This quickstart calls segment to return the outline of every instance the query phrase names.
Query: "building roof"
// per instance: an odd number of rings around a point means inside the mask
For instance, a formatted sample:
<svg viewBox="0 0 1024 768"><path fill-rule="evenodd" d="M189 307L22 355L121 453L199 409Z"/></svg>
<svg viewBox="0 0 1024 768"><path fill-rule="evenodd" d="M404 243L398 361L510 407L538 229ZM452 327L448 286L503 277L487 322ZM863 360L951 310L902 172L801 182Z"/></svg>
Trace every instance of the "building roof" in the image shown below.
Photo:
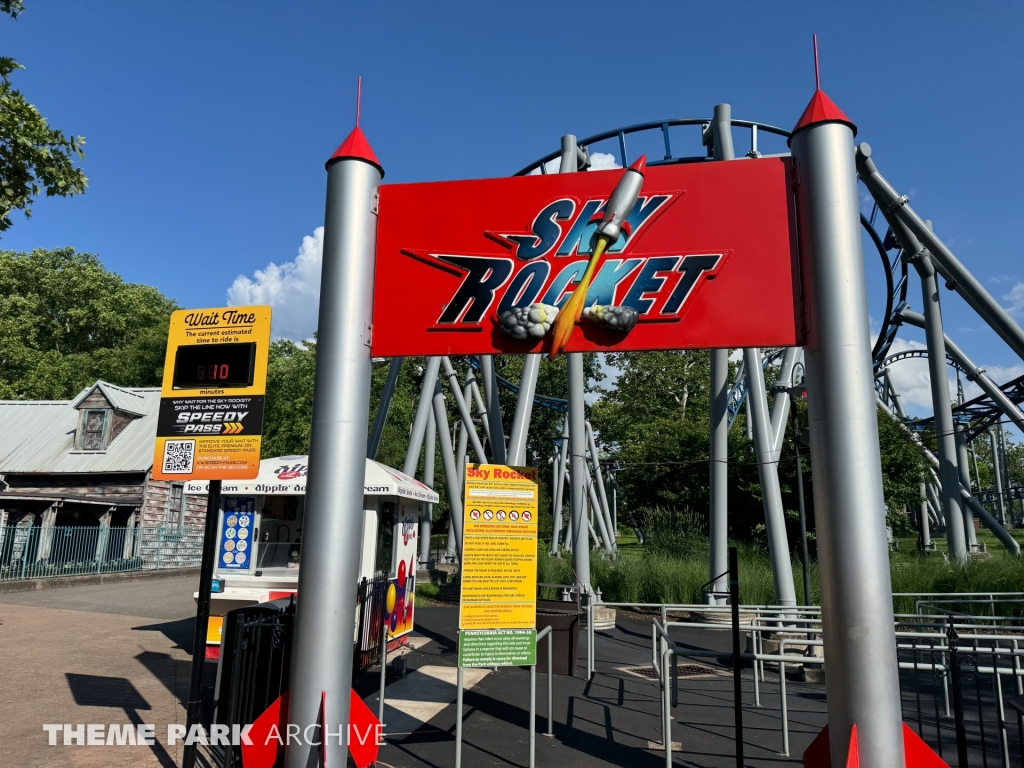
<svg viewBox="0 0 1024 768"><path fill-rule="evenodd" d="M145 416L148 412L147 400L144 393L151 390L121 388L102 381L97 381L94 385L83 390L71 403L72 408L76 408L94 392L97 388L111 405L117 410L136 416Z"/></svg>
<svg viewBox="0 0 1024 768"><path fill-rule="evenodd" d="M145 472L152 466L160 390L156 388L122 388L101 381L87 388L71 401L0 401L0 473L90 473ZM74 451L76 435L79 425L80 412L76 407L98 388L115 410L134 417L103 451Z"/></svg>

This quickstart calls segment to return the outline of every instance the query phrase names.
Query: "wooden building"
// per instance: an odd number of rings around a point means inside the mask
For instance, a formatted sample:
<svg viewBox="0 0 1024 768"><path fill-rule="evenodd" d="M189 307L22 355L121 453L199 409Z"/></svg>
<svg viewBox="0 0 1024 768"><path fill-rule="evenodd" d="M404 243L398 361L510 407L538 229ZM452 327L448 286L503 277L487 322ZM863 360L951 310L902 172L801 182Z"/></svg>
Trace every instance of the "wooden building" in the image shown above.
<svg viewBox="0 0 1024 768"><path fill-rule="evenodd" d="M70 401L0 401L0 526L35 527L43 528L89 526L181 532L204 526L206 497L184 495L184 484L151 479L160 389L122 388L99 380Z"/></svg>

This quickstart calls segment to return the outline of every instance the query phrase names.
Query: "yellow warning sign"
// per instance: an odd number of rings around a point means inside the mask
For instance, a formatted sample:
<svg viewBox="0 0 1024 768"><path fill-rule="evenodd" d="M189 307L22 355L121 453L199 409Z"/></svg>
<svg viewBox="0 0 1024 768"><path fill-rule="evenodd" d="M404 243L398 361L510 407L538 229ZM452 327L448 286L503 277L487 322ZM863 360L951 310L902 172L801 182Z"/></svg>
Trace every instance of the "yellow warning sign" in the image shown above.
<svg viewBox="0 0 1024 768"><path fill-rule="evenodd" d="M259 471L272 309L268 306L248 306L176 311L172 314L164 370L154 458L153 477L160 480L208 480L255 479Z"/></svg>
<svg viewBox="0 0 1024 768"><path fill-rule="evenodd" d="M537 570L538 498L537 468L473 463L466 470L460 612L460 629L531 629L535 628Z"/></svg>

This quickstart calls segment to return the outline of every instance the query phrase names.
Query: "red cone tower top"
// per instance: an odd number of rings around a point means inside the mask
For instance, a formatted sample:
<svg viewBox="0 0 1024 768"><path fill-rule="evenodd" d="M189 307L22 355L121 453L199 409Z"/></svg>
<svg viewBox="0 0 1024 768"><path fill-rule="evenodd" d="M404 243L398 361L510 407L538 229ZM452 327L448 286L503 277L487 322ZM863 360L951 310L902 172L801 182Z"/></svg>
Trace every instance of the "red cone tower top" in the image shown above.
<svg viewBox="0 0 1024 768"><path fill-rule="evenodd" d="M380 172L383 179L384 170L358 124L327 161L325 167L329 168L334 162L343 159L357 159L362 160L376 167Z"/></svg>
<svg viewBox="0 0 1024 768"><path fill-rule="evenodd" d="M793 134L802 129L816 124L828 122L840 122L850 126L855 136L857 132L856 126L828 96L819 88L815 92L793 130Z"/></svg>

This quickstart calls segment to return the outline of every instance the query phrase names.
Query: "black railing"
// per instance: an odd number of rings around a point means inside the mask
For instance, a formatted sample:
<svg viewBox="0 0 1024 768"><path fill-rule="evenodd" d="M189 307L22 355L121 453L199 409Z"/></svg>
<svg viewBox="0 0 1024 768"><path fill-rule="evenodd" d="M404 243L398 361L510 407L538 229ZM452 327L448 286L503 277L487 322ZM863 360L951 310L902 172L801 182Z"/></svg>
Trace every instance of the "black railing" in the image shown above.
<svg viewBox="0 0 1024 768"><path fill-rule="evenodd" d="M353 677L380 661L381 654L381 645L383 637L382 629L386 613L386 601L389 579L386 574L378 573L372 578L360 580L357 597L359 624L353 669Z"/></svg>
<svg viewBox="0 0 1024 768"><path fill-rule="evenodd" d="M951 616L941 623L923 627L919 637L900 637L898 651L904 721L948 763L956 768L1024 766L1024 723L1015 703L1021 699L1023 674L1019 633L1009 634L1004 627L984 627L970 621L969 617L958 617L956 626Z"/></svg>
<svg viewBox="0 0 1024 768"><path fill-rule="evenodd" d="M251 723L288 688L294 613L294 603L290 602L284 609L274 609L267 604L238 610L227 617L229 623L224 640L223 675L221 691L216 718L216 722L230 725ZM224 747L222 767L241 766L240 746Z"/></svg>

